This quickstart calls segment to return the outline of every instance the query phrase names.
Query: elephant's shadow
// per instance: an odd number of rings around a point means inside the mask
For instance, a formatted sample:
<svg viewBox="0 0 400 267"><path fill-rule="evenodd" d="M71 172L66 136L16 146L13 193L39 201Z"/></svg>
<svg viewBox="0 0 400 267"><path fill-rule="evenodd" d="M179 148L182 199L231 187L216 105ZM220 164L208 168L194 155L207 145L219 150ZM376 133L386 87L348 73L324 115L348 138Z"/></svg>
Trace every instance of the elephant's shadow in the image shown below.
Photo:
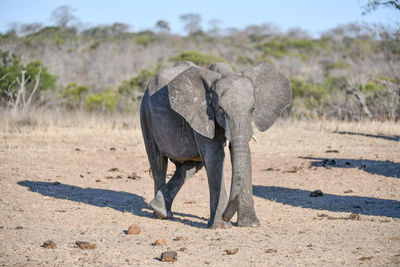
<svg viewBox="0 0 400 267"><path fill-rule="evenodd" d="M88 188L84 188L68 184L37 181L28 181L27 180L18 182L19 185L28 187L30 191L39 193L43 195L59 199L64 199L87 204L99 207L108 207L121 212L129 212L137 216L150 218L154 218L154 214L145 201L143 197L135 194L121 191L115 191L106 189ZM171 220L183 223L183 224L199 228L207 228L207 220L206 218L184 213L174 212L174 218Z"/></svg>
<svg viewBox="0 0 400 267"><path fill-rule="evenodd" d="M293 206L318 210L323 210L335 212L349 212L357 214L392 217L393 218L400 218L400 201L385 199L352 195L337 195L324 193L322 197L310 197L311 191L272 186L267 186L255 185L253 188L253 192L255 196Z"/></svg>

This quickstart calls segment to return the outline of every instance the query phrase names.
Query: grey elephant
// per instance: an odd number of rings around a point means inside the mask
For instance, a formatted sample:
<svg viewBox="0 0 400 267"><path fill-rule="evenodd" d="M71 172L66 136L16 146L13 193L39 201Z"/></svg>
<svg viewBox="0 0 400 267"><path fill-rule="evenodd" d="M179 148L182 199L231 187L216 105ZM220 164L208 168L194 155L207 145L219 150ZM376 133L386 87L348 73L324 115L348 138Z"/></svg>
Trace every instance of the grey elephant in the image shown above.
<svg viewBox="0 0 400 267"><path fill-rule="evenodd" d="M187 178L204 166L208 177L210 204L210 219L207 225L212 228L226 228L231 226L230 220L237 211L237 226L256 227L260 225L254 207L252 187L251 156L249 142L253 136L252 119L259 130L264 132L271 126L283 110L291 103L292 91L289 80L271 65L264 63L243 70L241 75L237 75L227 63L212 63L208 69L199 67L188 61L184 61L166 68L150 79L140 107L140 113L142 132L154 180L154 199L149 203L155 214L161 218L169 218L173 216L171 210L173 200ZM223 179L224 147L226 140L230 140L230 149L232 168L232 181L230 195L228 200ZM168 159L176 165L175 173L166 184L166 175Z"/></svg>

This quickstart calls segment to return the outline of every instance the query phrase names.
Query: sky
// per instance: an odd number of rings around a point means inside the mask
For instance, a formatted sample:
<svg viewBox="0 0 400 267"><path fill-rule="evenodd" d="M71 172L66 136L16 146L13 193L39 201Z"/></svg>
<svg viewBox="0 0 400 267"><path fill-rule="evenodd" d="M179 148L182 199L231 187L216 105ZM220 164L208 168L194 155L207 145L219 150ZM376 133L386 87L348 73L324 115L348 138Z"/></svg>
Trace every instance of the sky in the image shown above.
<svg viewBox="0 0 400 267"><path fill-rule="evenodd" d="M179 18L180 15L188 13L196 13L201 15L203 29L207 30L210 20L217 19L222 22L221 27L226 28L232 27L242 29L249 25L260 25L268 22L283 31L298 27L309 32L312 36L316 36L339 25L356 22L361 23L379 23L391 26L400 26L400 12L392 9L381 8L374 12L362 16L363 7L368 0L251 0L158 0L68 0L0 0L0 32L5 33L12 23L28 23L41 22L44 26L52 25L51 12L59 6L66 5L75 9L75 14L86 27L108 24L119 22L131 25L131 30L136 31L152 29L158 20L168 21L173 33L184 34L183 26Z"/></svg>

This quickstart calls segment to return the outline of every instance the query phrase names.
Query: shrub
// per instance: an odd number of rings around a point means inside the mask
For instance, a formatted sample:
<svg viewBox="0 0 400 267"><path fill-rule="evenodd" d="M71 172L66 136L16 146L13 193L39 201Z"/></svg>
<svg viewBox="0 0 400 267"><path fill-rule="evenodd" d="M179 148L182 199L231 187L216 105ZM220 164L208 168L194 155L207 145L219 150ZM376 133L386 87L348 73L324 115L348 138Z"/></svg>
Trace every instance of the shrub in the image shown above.
<svg viewBox="0 0 400 267"><path fill-rule="evenodd" d="M119 100L119 96L116 92L112 91L107 91L109 92L101 92L93 94L88 95L85 100L85 108L90 112L102 112L115 113L117 104Z"/></svg>
<svg viewBox="0 0 400 267"><path fill-rule="evenodd" d="M122 95L128 96L132 95L135 91L143 93L147 84L147 83L152 76L156 74L156 71L150 71L146 69L142 69L137 76L129 80L124 80L120 86L118 88L118 93Z"/></svg>
<svg viewBox="0 0 400 267"><path fill-rule="evenodd" d="M73 108L77 108L81 106L86 96L90 91L90 87L83 85L79 85L75 83L70 83L63 89L62 94L63 102L69 107Z"/></svg>
<svg viewBox="0 0 400 267"><path fill-rule="evenodd" d="M195 51L186 51L174 56L169 58L168 60L175 63L186 60L190 61L197 65L202 67L206 67L211 64L215 62L225 62L225 60L217 57L211 54L205 54Z"/></svg>

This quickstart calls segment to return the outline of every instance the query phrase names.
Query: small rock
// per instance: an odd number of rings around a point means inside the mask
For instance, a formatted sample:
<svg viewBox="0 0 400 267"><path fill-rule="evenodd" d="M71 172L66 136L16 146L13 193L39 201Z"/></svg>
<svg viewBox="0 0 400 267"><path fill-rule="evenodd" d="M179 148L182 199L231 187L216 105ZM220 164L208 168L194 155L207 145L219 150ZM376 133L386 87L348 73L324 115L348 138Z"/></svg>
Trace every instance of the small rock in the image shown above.
<svg viewBox="0 0 400 267"><path fill-rule="evenodd" d="M368 261L373 259L373 257L371 256L367 256L369 257L362 257L358 259L361 261Z"/></svg>
<svg viewBox="0 0 400 267"><path fill-rule="evenodd" d="M177 252L175 251L167 251L162 253L160 258L162 262L175 262L177 259Z"/></svg>
<svg viewBox="0 0 400 267"><path fill-rule="evenodd" d="M204 261L204 264L208 265L212 262L207 261Z"/></svg>
<svg viewBox="0 0 400 267"><path fill-rule="evenodd" d="M311 192L309 196L312 197L321 197L323 196L323 192L320 190L316 190L312 192Z"/></svg>
<svg viewBox="0 0 400 267"><path fill-rule="evenodd" d="M16 226L15 229L19 230L23 229L23 227L19 225L20 226Z"/></svg>
<svg viewBox="0 0 400 267"><path fill-rule="evenodd" d="M183 252L187 250L187 248L185 247L183 247L178 250L182 252Z"/></svg>
<svg viewBox="0 0 400 267"><path fill-rule="evenodd" d="M101 180L97 179L96 182L101 182Z"/></svg>
<svg viewBox="0 0 400 267"><path fill-rule="evenodd" d="M189 239L188 237L184 236L179 236L175 238L174 241L179 241L184 240L185 241Z"/></svg>
<svg viewBox="0 0 400 267"><path fill-rule="evenodd" d="M312 244L310 243L305 247L312 247Z"/></svg>
<svg viewBox="0 0 400 267"><path fill-rule="evenodd" d="M267 249L265 252L268 253L277 253L277 250L272 248Z"/></svg>
<svg viewBox="0 0 400 267"><path fill-rule="evenodd" d="M141 228L137 225L131 225L128 229L127 234L132 235L137 235L141 233Z"/></svg>
<svg viewBox="0 0 400 267"><path fill-rule="evenodd" d="M60 182L54 182L53 185L60 185Z"/></svg>
<svg viewBox="0 0 400 267"><path fill-rule="evenodd" d="M154 243L154 245L159 246L166 245L166 240L162 238L161 239L157 239Z"/></svg>
<svg viewBox="0 0 400 267"><path fill-rule="evenodd" d="M267 168L266 171L273 171L275 169L271 168Z"/></svg>
<svg viewBox="0 0 400 267"><path fill-rule="evenodd" d="M337 150L326 150L325 153L339 153L339 151Z"/></svg>
<svg viewBox="0 0 400 267"><path fill-rule="evenodd" d="M52 249L56 248L56 244L55 242L51 240L49 240L45 241L42 245L42 247L48 249Z"/></svg>
<svg viewBox="0 0 400 267"><path fill-rule="evenodd" d="M118 168L114 167L108 170L110 172L117 172L120 170Z"/></svg>
<svg viewBox="0 0 400 267"><path fill-rule="evenodd" d="M227 249L224 251L228 254L226 255L233 255L237 253L239 249L237 248L233 248L235 249Z"/></svg>
<svg viewBox="0 0 400 267"><path fill-rule="evenodd" d="M352 193L354 191L352 189L348 189L343 192L345 193Z"/></svg>
<svg viewBox="0 0 400 267"><path fill-rule="evenodd" d="M117 149L115 147L111 147L110 150L111 151L115 151Z"/></svg>
<svg viewBox="0 0 400 267"><path fill-rule="evenodd" d="M97 248L97 245L93 243L89 242L81 241L77 241L75 242L78 247L83 250L92 250Z"/></svg>
<svg viewBox="0 0 400 267"><path fill-rule="evenodd" d="M134 172L132 172L132 174L127 177L128 179L139 180L142 178Z"/></svg>
<svg viewBox="0 0 400 267"><path fill-rule="evenodd" d="M284 173L295 173L299 172L302 168L303 167L294 166L292 167L287 170L281 171Z"/></svg>
<svg viewBox="0 0 400 267"><path fill-rule="evenodd" d="M185 201L185 204L196 204L196 201L192 200L190 201Z"/></svg>
<svg viewBox="0 0 400 267"><path fill-rule="evenodd" d="M81 151L80 148L75 148L75 151Z"/></svg>
<svg viewBox="0 0 400 267"><path fill-rule="evenodd" d="M349 219L354 220L360 220L361 219L361 215L359 214L350 214L349 217Z"/></svg>
<svg viewBox="0 0 400 267"><path fill-rule="evenodd" d="M83 178L84 178L84 175L80 174L80 177Z"/></svg>

